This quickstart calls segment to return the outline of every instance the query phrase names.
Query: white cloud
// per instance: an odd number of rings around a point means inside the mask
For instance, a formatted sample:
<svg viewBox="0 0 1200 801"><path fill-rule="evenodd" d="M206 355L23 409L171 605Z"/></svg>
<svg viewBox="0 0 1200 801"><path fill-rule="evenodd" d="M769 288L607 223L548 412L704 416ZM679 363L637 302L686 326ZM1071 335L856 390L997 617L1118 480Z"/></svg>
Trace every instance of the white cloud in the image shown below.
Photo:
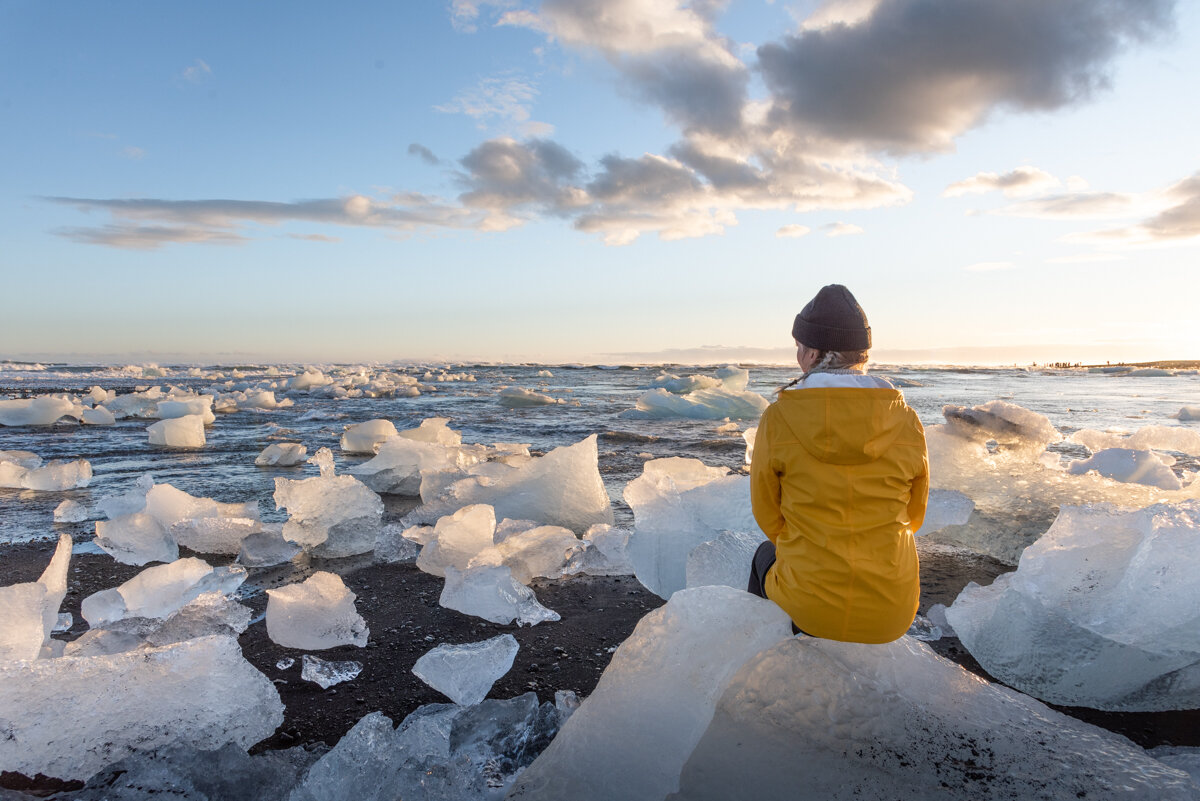
<svg viewBox="0 0 1200 801"><path fill-rule="evenodd" d="M1127 217L1135 213L1140 202L1136 195L1113 192L1079 192L1059 194L1031 200L1003 207L992 212L1000 215L1046 219L1110 219L1116 217Z"/></svg>
<svg viewBox="0 0 1200 801"><path fill-rule="evenodd" d="M1115 253L1103 252L1086 252L1046 259L1046 263L1053 264L1085 264L1118 261L1124 260L1125 257Z"/></svg>
<svg viewBox="0 0 1200 801"><path fill-rule="evenodd" d="M1074 234L1064 240L1073 242L1130 245L1153 245L1184 244L1200 240L1200 172L1176 183L1159 194L1163 207L1155 213L1136 224L1092 232Z"/></svg>
<svg viewBox="0 0 1200 801"><path fill-rule="evenodd" d="M182 74L184 79L193 83L200 83L213 73L212 69L206 62L198 58L193 64L185 68Z"/></svg>
<svg viewBox="0 0 1200 801"><path fill-rule="evenodd" d="M496 120L502 125L517 126L521 134L531 136L535 131L545 133L552 132L554 126L530 120L531 108L538 95L538 88L525 78L514 76L498 76L482 79L477 86L460 92L448 103L435 106L435 110L445 113L460 113L474 118L481 129Z"/></svg>
<svg viewBox="0 0 1200 801"><path fill-rule="evenodd" d="M799 238L808 235L811 231L810 227L800 224L790 224L782 227L777 230L775 235L779 238Z"/></svg>
<svg viewBox="0 0 1200 801"><path fill-rule="evenodd" d="M842 222L836 222L822 226L828 237L835 237L864 234L864 229L857 225Z"/></svg>
<svg viewBox="0 0 1200 801"><path fill-rule="evenodd" d="M1015 264L1008 261L987 261L970 264L963 268L966 272L989 272L1015 269Z"/></svg>
<svg viewBox="0 0 1200 801"><path fill-rule="evenodd" d="M132 160L140 160L145 157L146 151L142 148L134 146L128 146L122 149L122 157Z"/></svg>
<svg viewBox="0 0 1200 801"><path fill-rule="evenodd" d="M967 194L979 194L994 191L1002 191L1006 197L1016 197L1038 193L1054 187L1061 186L1061 182L1051 174L1032 166L1021 166L1007 173L981 172L969 178L949 185L943 192L943 197L955 197Z"/></svg>

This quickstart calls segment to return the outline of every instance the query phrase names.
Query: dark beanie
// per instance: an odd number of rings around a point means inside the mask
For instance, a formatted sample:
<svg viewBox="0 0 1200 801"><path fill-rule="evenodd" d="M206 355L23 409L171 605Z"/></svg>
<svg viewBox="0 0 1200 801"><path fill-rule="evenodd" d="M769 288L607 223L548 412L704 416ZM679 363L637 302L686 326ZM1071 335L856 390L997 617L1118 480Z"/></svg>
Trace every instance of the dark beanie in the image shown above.
<svg viewBox="0 0 1200 801"><path fill-rule="evenodd" d="M857 351L871 349L871 334L865 313L849 290L844 285L832 284L823 287L796 317L792 331L794 339L810 348L829 351Z"/></svg>

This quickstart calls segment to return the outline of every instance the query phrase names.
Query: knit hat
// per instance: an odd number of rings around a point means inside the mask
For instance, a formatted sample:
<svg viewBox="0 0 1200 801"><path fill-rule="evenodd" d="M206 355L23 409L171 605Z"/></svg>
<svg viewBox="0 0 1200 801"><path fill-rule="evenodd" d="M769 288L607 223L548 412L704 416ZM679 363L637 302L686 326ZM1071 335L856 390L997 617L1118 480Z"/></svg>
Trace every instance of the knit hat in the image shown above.
<svg viewBox="0 0 1200 801"><path fill-rule="evenodd" d="M851 351L868 350L871 346L871 334L865 313L849 290L844 285L832 284L823 287L795 318L791 335L800 343L814 349L830 351Z"/></svg>

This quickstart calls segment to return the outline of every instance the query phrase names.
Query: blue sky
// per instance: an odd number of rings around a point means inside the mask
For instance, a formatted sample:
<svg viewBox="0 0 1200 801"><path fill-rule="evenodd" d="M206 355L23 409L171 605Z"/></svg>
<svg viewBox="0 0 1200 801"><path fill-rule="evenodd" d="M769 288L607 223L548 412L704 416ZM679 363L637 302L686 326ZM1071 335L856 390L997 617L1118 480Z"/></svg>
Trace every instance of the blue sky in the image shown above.
<svg viewBox="0 0 1200 801"><path fill-rule="evenodd" d="M787 358L791 318L823 283L846 283L871 317L879 360L964 362L1200 358L1200 109L1194 101L1200 69L1200 11L1161 0L840 0L836 2L615 0L305 4L8 3L0 5L0 146L5 156L0 192L0 358L211 361L228 359L339 361L410 359L613 361Z"/></svg>

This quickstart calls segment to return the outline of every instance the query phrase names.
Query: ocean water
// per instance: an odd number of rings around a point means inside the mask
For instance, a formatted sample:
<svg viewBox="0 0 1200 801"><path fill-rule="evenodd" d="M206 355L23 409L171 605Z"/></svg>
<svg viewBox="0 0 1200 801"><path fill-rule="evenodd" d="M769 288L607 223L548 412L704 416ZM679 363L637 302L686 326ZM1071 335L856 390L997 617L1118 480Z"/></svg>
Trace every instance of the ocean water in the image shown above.
<svg viewBox="0 0 1200 801"><path fill-rule="evenodd" d="M599 434L599 465L620 525L631 525L633 516L620 498L625 484L640 475L646 458L687 456L735 470L743 469L745 445L740 433L757 421L736 419L736 430L719 430L725 420L637 419L629 414L655 377L665 372L677 375L713 375L717 368L681 366L485 365L460 364L431 366L318 366L336 380L364 379L378 372L409 374L421 383L418 397L334 398L301 392L275 392L294 401L292 408L218 414L203 449L188 451L150 446L145 429L153 420L125 419L112 426L82 426L70 421L39 427L0 427L0 450L30 450L45 459L88 459L95 473L88 488L56 493L0 488L0 544L54 538L63 530L85 540L95 523L54 524L53 509L66 497L92 508L98 499L127 491L146 472L189 493L228 502L258 501L264 520L284 520L272 498L275 477L297 478L316 474L316 467L256 468L254 456L272 442L289 441L304 443L310 455L323 445L332 449L339 472L368 458L341 454L338 444L345 425L378 418L390 419L400 430L414 427L427 417L446 417L467 443L522 442L537 454ZM877 365L871 371L896 380L926 426L943 422L943 405L973 406L998 398L1046 415L1066 435L1084 428L1131 432L1148 425L1182 425L1200 430L1200 423L1173 420L1180 407L1200 405L1200 375L1195 371L1156 376L1120 375L1086 371ZM151 369L60 365L24 366L0 363L0 399L66 392L80 395L95 385L122 393L155 386L207 391L279 381L304 369L300 366L169 366ZM795 368L749 366L750 390L767 397L798 374ZM498 400L499 389L510 385L565 399L566 404L506 409ZM1076 446L1052 445L1069 458L1085 455ZM1176 471L1197 470L1195 457L1178 461Z"/></svg>

